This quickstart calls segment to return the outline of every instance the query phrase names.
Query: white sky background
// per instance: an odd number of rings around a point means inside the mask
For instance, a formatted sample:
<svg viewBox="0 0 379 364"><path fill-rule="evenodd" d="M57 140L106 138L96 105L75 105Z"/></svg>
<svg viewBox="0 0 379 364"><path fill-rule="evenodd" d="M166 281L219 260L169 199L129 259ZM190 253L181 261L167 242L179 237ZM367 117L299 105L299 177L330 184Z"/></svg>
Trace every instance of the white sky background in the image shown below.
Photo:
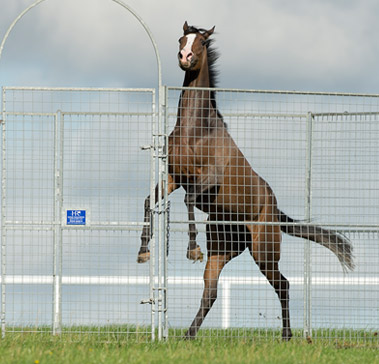
<svg viewBox="0 0 379 364"><path fill-rule="evenodd" d="M190 24L206 28L216 25L216 44L221 54L218 64L220 73L219 87L230 88L273 89L362 92L377 93L379 82L378 62L379 58L378 25L379 3L375 0L290 0L244 0L240 1L220 0L192 0L187 2L174 0L126 0L128 4L143 18L150 28L158 44L162 60L163 83L173 86L181 85L184 75L177 65L177 41L182 33L182 25L186 19ZM144 31L132 15L111 0L47 0L27 14L15 27L5 46L0 65L0 85L127 87L155 87L157 78L154 51ZM0 0L0 37L2 38L14 18L35 0Z"/></svg>

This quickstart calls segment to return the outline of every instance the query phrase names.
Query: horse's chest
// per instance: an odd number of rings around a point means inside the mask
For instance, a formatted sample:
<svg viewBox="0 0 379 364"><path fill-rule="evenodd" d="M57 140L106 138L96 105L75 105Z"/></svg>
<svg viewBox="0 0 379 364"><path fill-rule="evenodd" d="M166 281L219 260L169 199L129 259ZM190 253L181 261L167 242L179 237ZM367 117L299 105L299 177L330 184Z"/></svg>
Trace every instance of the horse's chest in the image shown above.
<svg viewBox="0 0 379 364"><path fill-rule="evenodd" d="M171 172L175 175L179 177L185 177L186 179L190 179L198 175L201 170L201 165L199 165L199 156L197 155L198 149L195 144L188 139L180 138L180 141L173 139L169 145L169 164Z"/></svg>
<svg viewBox="0 0 379 364"><path fill-rule="evenodd" d="M169 158L170 162L170 166L173 168L175 175L183 175L187 177L193 176L195 173L195 156L193 148L186 146L180 145L173 148L173 153L171 153Z"/></svg>

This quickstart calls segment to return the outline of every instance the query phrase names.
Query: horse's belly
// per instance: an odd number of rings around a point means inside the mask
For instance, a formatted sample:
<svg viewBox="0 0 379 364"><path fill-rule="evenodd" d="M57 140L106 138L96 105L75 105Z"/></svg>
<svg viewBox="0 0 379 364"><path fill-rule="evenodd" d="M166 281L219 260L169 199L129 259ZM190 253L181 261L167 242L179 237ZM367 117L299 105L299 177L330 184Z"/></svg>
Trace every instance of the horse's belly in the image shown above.
<svg viewBox="0 0 379 364"><path fill-rule="evenodd" d="M219 190L217 196L214 200L214 209L218 211L225 211L225 213L229 214L234 218L231 220L236 220L253 221L257 219L264 204L265 203L267 191L264 185L253 184L251 180L246 179L244 184L223 184Z"/></svg>

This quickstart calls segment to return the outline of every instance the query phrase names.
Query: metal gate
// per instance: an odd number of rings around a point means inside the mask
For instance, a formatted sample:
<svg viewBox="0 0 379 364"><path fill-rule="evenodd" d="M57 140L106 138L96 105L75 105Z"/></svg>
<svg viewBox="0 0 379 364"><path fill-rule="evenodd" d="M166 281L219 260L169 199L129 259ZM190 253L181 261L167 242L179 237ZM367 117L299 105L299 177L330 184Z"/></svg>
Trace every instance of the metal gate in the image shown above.
<svg viewBox="0 0 379 364"><path fill-rule="evenodd" d="M154 302L153 258L150 265L137 265L136 259L143 219L144 198L155 189L155 177L153 139L156 114L154 89L89 89L15 88L7 87L3 89L2 190L1 237L1 262L2 332L19 331L85 332L130 334L154 338L156 318L153 305L139 305L142 298L149 302ZM154 259L154 234L151 252Z"/></svg>

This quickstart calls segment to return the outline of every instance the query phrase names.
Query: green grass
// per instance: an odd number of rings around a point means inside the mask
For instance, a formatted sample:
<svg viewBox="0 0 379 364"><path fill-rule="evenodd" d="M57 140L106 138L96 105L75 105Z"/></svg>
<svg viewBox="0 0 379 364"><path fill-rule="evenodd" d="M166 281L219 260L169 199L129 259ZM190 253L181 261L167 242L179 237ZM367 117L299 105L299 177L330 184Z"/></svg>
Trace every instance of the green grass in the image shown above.
<svg viewBox="0 0 379 364"><path fill-rule="evenodd" d="M339 339L331 340L317 339L310 343L303 339L298 338L288 343L284 343L277 339L259 339L252 337L248 339L238 338L212 337L211 331L203 330L203 337L190 342L175 338L162 342L151 343L147 341L148 337L143 335L122 335L101 333L97 335L87 333L63 335L59 337L43 332L33 333L8 333L4 339L0 339L0 364L16 363L41 364L109 363L113 364L122 363L213 363L258 363L262 364L269 363L293 364L300 363L312 364L355 363L361 364L370 363L379 363L379 352L378 341L367 341Z"/></svg>

